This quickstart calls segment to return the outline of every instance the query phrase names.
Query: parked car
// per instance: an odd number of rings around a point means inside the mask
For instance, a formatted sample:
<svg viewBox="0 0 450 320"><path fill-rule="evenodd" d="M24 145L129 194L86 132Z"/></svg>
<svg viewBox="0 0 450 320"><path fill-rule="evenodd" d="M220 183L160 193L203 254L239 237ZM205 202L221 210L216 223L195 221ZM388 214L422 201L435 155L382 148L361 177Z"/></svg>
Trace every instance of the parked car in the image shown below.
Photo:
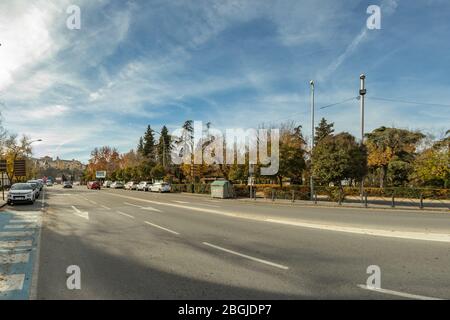
<svg viewBox="0 0 450 320"><path fill-rule="evenodd" d="M100 190L101 188L101 183L97 181L89 181L87 184L87 188L90 189Z"/></svg>
<svg viewBox="0 0 450 320"><path fill-rule="evenodd" d="M103 187L110 188L110 187L112 183L112 181L106 180L105 180L103 184Z"/></svg>
<svg viewBox="0 0 450 320"><path fill-rule="evenodd" d="M40 184L37 181L31 180L26 183L29 184L32 186L34 194L35 194L35 198L39 198L40 194L40 190L41 190Z"/></svg>
<svg viewBox="0 0 450 320"><path fill-rule="evenodd" d="M7 202L9 205L17 203L24 203L24 202L33 204L34 203L36 198L36 194L35 192L36 188L34 187L29 183L16 183L11 186L11 187L8 194Z"/></svg>
<svg viewBox="0 0 450 320"><path fill-rule="evenodd" d="M50 187L53 186L53 182L50 180L49 179L46 183L46 186Z"/></svg>
<svg viewBox="0 0 450 320"><path fill-rule="evenodd" d="M36 184L39 189L39 191L42 191L43 187L43 182L42 182L39 180L28 180L27 183L31 183Z"/></svg>
<svg viewBox="0 0 450 320"><path fill-rule="evenodd" d="M151 186L151 183L150 183L146 181L142 181L137 185L136 190L139 191L148 191L150 186Z"/></svg>
<svg viewBox="0 0 450 320"><path fill-rule="evenodd" d="M124 188L124 186L123 182L119 181L117 181L113 182L110 186L110 188L115 189L119 189Z"/></svg>
<svg viewBox="0 0 450 320"><path fill-rule="evenodd" d="M126 183L124 187L124 189L129 190L136 190L138 183L137 183L133 181L130 181Z"/></svg>
<svg viewBox="0 0 450 320"><path fill-rule="evenodd" d="M171 187L169 183L162 182L158 182L153 184L152 184L149 189L150 191L155 192L161 192L159 193L165 192L169 192L171 191Z"/></svg>
<svg viewBox="0 0 450 320"><path fill-rule="evenodd" d="M70 181L64 181L63 184L63 188L72 188L72 182Z"/></svg>

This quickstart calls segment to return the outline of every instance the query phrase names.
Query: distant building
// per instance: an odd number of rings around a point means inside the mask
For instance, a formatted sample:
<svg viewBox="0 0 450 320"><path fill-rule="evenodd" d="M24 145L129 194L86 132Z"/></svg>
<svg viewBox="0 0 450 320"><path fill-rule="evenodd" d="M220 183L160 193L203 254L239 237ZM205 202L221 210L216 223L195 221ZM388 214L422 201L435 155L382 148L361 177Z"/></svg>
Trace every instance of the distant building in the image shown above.
<svg viewBox="0 0 450 320"><path fill-rule="evenodd" d="M48 156L44 156L44 157L32 159L37 167L41 169L47 169L51 168L59 170L78 170L83 171L86 167L86 165L85 165L79 161L74 159L70 160L64 160L57 157L54 160L53 158Z"/></svg>

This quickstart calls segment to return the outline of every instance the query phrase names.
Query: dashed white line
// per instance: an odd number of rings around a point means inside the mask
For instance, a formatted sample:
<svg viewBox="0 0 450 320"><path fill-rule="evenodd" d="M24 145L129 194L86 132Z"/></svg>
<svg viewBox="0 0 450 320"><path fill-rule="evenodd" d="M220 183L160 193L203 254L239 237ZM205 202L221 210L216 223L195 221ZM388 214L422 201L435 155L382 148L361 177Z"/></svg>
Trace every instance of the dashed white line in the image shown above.
<svg viewBox="0 0 450 320"><path fill-rule="evenodd" d="M110 210L112 209L104 205L101 205L102 208L109 210Z"/></svg>
<svg viewBox="0 0 450 320"><path fill-rule="evenodd" d="M123 203L126 205L132 206L136 207L141 208L142 206L130 203L126 202Z"/></svg>
<svg viewBox="0 0 450 320"><path fill-rule="evenodd" d="M130 218L135 219L135 217L133 216L120 211L116 211L117 213Z"/></svg>
<svg viewBox="0 0 450 320"><path fill-rule="evenodd" d="M179 235L179 233L177 232L163 227L149 222L147 221L145 221L143 222L154 227L168 232L174 234Z"/></svg>
<svg viewBox="0 0 450 320"><path fill-rule="evenodd" d="M123 203L126 205L127 205L139 208L144 210L148 210L158 212L162 212L162 211L153 207L148 206L146 207L145 207L138 205L126 202Z"/></svg>
<svg viewBox="0 0 450 320"><path fill-rule="evenodd" d="M239 253L235 251L231 250L221 247L205 242L203 242L204 245L223 251L229 253L242 257L246 258L250 260L262 263L285 270L289 270L289 267L258 258L254 257L244 254Z"/></svg>
<svg viewBox="0 0 450 320"><path fill-rule="evenodd" d="M217 214L224 216L256 221L274 223L301 227L321 230L343 232L348 233L359 234L369 236L377 236L394 238L420 240L425 241L450 242L450 234L434 233L428 233L412 231L401 231L391 230L373 229L350 226L329 225L297 220L286 220L267 218L249 215L245 213L224 211L223 210L203 208L179 204L156 201L144 199L111 193L108 193L116 196L137 201L145 202L163 206L167 206L201 212Z"/></svg>
<svg viewBox="0 0 450 320"><path fill-rule="evenodd" d="M401 297L413 299L422 300L444 300L439 298L431 297L420 295L411 294L403 292L395 291L386 289L369 287L365 285L358 285L359 288L367 290L386 294L399 296Z"/></svg>
<svg viewBox="0 0 450 320"><path fill-rule="evenodd" d="M191 202L181 201L173 200L174 202L182 204L188 204Z"/></svg>

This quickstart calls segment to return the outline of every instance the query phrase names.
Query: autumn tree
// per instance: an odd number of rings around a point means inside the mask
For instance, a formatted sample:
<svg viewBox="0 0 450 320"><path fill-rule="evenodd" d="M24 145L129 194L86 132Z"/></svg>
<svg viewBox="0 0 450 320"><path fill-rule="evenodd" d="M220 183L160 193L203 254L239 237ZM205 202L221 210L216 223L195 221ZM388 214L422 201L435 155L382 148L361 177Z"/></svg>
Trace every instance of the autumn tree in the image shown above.
<svg viewBox="0 0 450 320"><path fill-rule="evenodd" d="M387 178L389 166L391 165L391 172L395 172L399 175L399 171L406 170L406 171L410 168L409 164L413 161L417 145L417 144L426 136L419 132L415 132L403 129L393 128L387 128L383 126L365 135L367 139L368 157L368 164L371 168L380 170L379 181L380 179L380 187L383 188ZM406 177L409 172L405 172L399 176Z"/></svg>
<svg viewBox="0 0 450 320"><path fill-rule="evenodd" d="M447 131L446 136L442 139L435 142L431 147L426 149L418 155L413 164L413 171L411 175L411 180L421 185L427 185L447 188L450 187L450 138L449 131Z"/></svg>
<svg viewBox="0 0 450 320"><path fill-rule="evenodd" d="M286 123L281 125L280 131L279 162L279 169L276 176L281 187L282 185L283 177L289 177L292 182L301 182L302 173L306 166L305 158L306 148L306 144L301 130L302 126L296 126L292 123Z"/></svg>
<svg viewBox="0 0 450 320"><path fill-rule="evenodd" d="M317 145L312 156L313 160L312 173L314 177L319 183L327 185L331 183L338 186L342 189L342 180L360 180L366 174L367 168L367 153L365 147L356 142L355 137L348 133L344 132L343 133L328 136L322 139Z"/></svg>

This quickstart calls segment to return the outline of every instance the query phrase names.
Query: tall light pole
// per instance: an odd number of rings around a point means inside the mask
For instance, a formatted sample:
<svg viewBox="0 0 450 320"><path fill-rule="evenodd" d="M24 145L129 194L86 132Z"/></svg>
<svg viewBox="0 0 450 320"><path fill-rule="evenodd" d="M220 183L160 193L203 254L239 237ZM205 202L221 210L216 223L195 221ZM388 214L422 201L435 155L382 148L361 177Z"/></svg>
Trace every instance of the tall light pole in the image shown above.
<svg viewBox="0 0 450 320"><path fill-rule="evenodd" d="M360 74L360 88L359 92L360 96L360 114L361 120L360 118L361 124L361 147L364 143L364 97L366 93L365 84L365 78L366 78L364 74ZM361 180L361 191L360 189L361 202L363 202L364 194L364 175Z"/></svg>
<svg viewBox="0 0 450 320"><path fill-rule="evenodd" d="M311 166L310 177L310 197L312 202L314 199L314 183L312 171L312 165L313 163L312 156L314 145L314 136L315 132L314 121L314 81L310 80L311 103L311 141L310 162Z"/></svg>

